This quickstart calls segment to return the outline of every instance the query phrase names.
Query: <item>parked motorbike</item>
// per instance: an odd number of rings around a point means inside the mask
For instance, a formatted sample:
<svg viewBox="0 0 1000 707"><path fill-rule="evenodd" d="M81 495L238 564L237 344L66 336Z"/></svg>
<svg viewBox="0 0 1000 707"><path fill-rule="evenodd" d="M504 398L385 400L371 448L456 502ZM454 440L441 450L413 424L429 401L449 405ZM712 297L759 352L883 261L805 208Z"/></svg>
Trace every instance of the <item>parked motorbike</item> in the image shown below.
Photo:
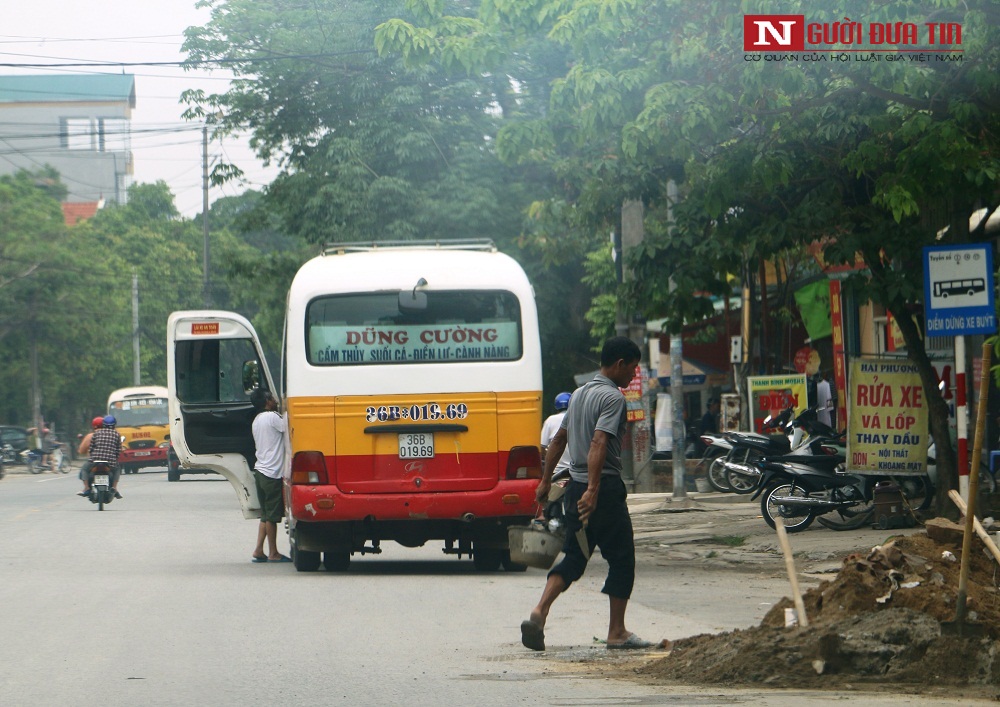
<svg viewBox="0 0 1000 707"><path fill-rule="evenodd" d="M725 493L733 491L726 481L725 468L723 464L728 454L732 449L732 444L721 434L706 433L699 436L705 446L705 450L701 459L695 469L696 473L704 472L711 487L719 492Z"/></svg>
<svg viewBox="0 0 1000 707"><path fill-rule="evenodd" d="M793 419L794 409L790 407L782 411L776 416L768 416L763 423L763 428L767 431L776 429L779 433L730 432L723 435L731 447L721 464L721 472L724 477L726 490L740 494L751 494L756 487L760 474L756 462L769 456L776 456L790 453L798 441L786 428Z"/></svg>
<svg viewBox="0 0 1000 707"><path fill-rule="evenodd" d="M110 504L114 498L114 492L111 487L111 481L113 469L111 465L105 462L94 462L91 467L89 472L91 492L89 498L92 503L97 503L99 511L103 511L106 504Z"/></svg>
<svg viewBox="0 0 1000 707"><path fill-rule="evenodd" d="M771 457L789 454L800 456L812 456L818 453L822 444L832 445L843 454L844 450L843 435L818 419L819 408L810 408L795 416L793 408L787 408L774 418L769 417L764 420L765 429L781 429L785 437L776 434L762 435L751 433L730 433L740 436L740 443L734 446L734 451L724 463L726 482L736 493L751 494L757 489L761 474L758 462Z"/></svg>
<svg viewBox="0 0 1000 707"><path fill-rule="evenodd" d="M40 456L29 449L20 450L16 450L9 444L5 444L0 452L2 455L4 464L8 466L18 464L26 466L31 473L36 474L41 473L45 470L40 464Z"/></svg>
<svg viewBox="0 0 1000 707"><path fill-rule="evenodd" d="M806 529L816 520L826 527L837 530L851 530L871 522L874 511L874 497L876 485L887 480L895 481L910 510L922 509L933 500L933 487L927 476L895 476L891 477L848 473L842 469L846 458L841 448L817 440L812 443L812 454L792 454L765 459L759 462L761 474L753 500L759 496L763 518L773 529L777 516L781 518L788 532L799 532Z"/></svg>

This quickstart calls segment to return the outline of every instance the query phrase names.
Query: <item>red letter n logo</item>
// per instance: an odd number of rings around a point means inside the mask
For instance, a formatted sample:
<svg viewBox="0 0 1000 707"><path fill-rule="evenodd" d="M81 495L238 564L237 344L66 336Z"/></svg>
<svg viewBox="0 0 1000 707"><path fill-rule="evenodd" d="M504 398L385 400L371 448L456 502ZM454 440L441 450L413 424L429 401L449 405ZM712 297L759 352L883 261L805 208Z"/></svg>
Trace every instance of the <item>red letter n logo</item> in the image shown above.
<svg viewBox="0 0 1000 707"><path fill-rule="evenodd" d="M744 52L765 51L804 51L804 15L744 15Z"/></svg>

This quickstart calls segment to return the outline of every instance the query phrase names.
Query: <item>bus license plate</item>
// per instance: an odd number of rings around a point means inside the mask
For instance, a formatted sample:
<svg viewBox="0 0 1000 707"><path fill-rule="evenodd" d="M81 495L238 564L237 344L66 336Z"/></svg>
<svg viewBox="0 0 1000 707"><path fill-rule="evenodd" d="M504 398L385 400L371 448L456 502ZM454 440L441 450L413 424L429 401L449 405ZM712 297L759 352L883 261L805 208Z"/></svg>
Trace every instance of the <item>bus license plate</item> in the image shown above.
<svg viewBox="0 0 1000 707"><path fill-rule="evenodd" d="M421 459L434 457L434 446L433 433L406 433L398 435L398 447L400 459Z"/></svg>
<svg viewBox="0 0 1000 707"><path fill-rule="evenodd" d="M109 485L109 475L96 475L93 479L93 485Z"/></svg>

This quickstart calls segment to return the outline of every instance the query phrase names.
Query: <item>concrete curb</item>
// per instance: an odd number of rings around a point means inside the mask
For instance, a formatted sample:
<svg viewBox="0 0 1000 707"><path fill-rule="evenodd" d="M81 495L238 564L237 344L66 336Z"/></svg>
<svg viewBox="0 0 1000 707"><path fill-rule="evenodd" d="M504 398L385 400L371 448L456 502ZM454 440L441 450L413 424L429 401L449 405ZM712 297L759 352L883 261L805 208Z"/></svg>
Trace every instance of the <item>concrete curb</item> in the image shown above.
<svg viewBox="0 0 1000 707"><path fill-rule="evenodd" d="M63 474L49 470L45 470L37 474L30 473L26 467L22 465L4 465L4 471L5 475L46 476L44 475L64 476L74 474L79 471L79 466L73 465L69 465L69 471Z"/></svg>
<svg viewBox="0 0 1000 707"><path fill-rule="evenodd" d="M757 503L751 500L752 494L741 495L732 493L721 493L711 492L707 493L689 492L683 497L675 498L669 493L652 493L632 494L628 496L627 502L630 508L651 505L662 505L681 504L692 502L702 505L707 505L741 503Z"/></svg>

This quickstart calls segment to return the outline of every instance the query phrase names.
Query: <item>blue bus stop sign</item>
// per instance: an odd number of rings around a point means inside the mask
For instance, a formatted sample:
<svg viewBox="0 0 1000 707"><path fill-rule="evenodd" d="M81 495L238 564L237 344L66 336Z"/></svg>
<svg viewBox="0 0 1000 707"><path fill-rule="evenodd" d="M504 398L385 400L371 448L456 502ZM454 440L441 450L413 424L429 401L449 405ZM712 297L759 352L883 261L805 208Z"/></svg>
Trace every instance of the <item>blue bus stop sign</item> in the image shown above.
<svg viewBox="0 0 1000 707"><path fill-rule="evenodd" d="M927 336L951 336L995 333L997 328L996 320L992 252L990 244L968 244L966 245L930 246L923 248L925 325Z"/></svg>

